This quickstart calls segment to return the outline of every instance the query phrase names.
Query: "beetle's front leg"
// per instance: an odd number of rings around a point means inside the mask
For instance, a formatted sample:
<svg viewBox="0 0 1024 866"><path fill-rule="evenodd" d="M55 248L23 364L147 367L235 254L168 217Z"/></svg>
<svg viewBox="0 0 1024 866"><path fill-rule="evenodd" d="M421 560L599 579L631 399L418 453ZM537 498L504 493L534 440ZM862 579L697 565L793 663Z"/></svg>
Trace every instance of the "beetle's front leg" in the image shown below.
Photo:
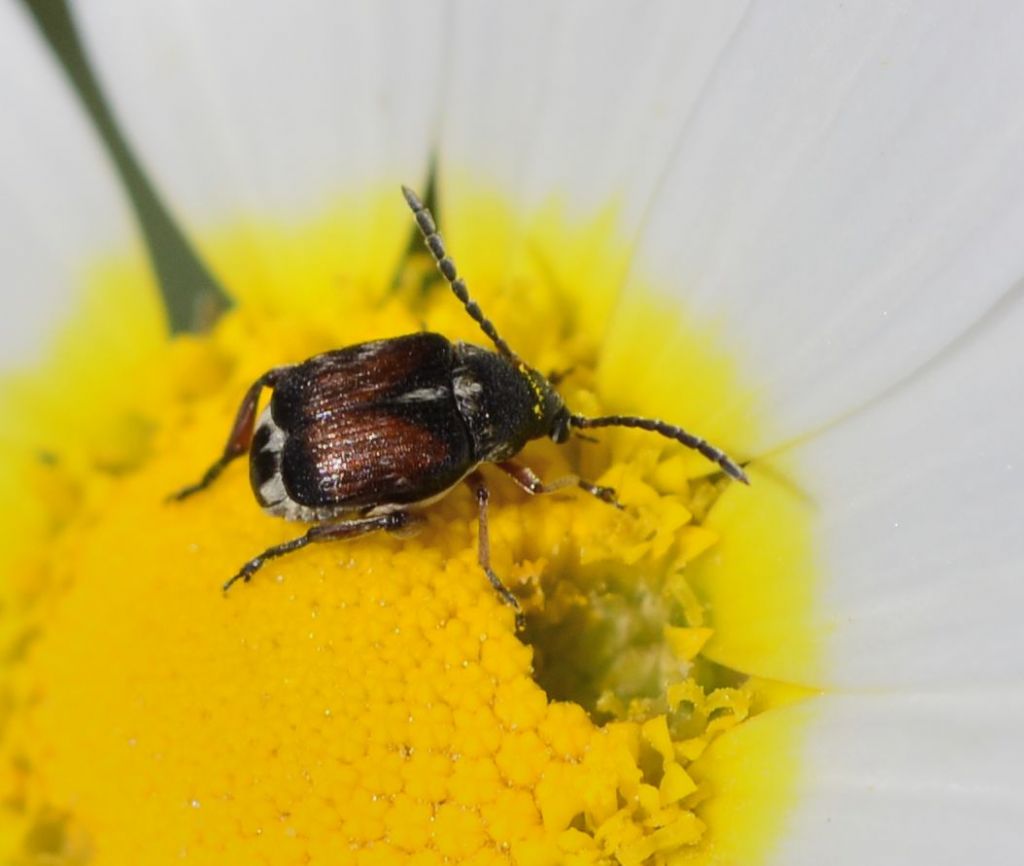
<svg viewBox="0 0 1024 866"><path fill-rule="evenodd" d="M405 511L398 511L374 516L322 524L310 528L304 535L292 540L269 548L244 564L240 570L223 585L225 593L237 580L249 581L254 573L262 567L267 560L279 557L298 550L314 542L350 539L376 531L383 530L396 533L401 533L409 529L411 524L419 518Z"/></svg>
<svg viewBox="0 0 1024 866"><path fill-rule="evenodd" d="M473 489L478 503L478 562L492 586L504 602L514 609L516 629L521 631L525 625L525 620L518 600L491 568L488 523L488 513L489 493L485 480L479 471L472 471L464 480Z"/></svg>
<svg viewBox="0 0 1024 866"><path fill-rule="evenodd" d="M187 486L171 495L169 499L180 501L208 487L221 473L230 462L247 452L251 443L259 397L264 387L273 387L283 374L290 367L282 366L270 370L251 385L243 398L221 457L209 467L199 482Z"/></svg>
<svg viewBox="0 0 1024 866"><path fill-rule="evenodd" d="M544 483L530 468L512 461L504 461L496 465L526 492L532 495L538 495L552 493L565 488L575 486L589 493L604 502L622 510L623 506L618 500L614 489L610 487L600 486L584 480L575 475L566 476L550 483Z"/></svg>

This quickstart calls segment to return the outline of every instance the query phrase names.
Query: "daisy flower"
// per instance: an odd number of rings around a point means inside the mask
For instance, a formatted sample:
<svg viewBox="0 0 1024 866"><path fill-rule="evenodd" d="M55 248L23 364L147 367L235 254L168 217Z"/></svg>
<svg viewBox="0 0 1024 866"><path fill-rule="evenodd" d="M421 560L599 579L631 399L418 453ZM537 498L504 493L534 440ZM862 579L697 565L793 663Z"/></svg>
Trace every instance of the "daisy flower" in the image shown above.
<svg viewBox="0 0 1024 866"><path fill-rule="evenodd" d="M1021 490L1014 461L1022 437L1024 221L1023 15L1014 4L662 3L247 4L94 1L71 9L84 54L65 35L58 64L25 6L0 8L0 90L5 108L2 221L3 578L0 597L0 853L8 863L787 864L1015 863L1022 849L1023 715ZM239 460L200 495L167 503L217 456L243 393L265 370L341 346L425 330L484 345L485 339L437 275L398 192L402 183L432 194L443 236L473 295L507 341L536 369L566 371L558 388L574 411L661 416L699 433L745 462L751 487L731 483L699 456L642 431L602 430L598 442L531 443L520 457L546 481L573 472L617 490L622 511L575 491L531 498L494 475L490 534L495 567L524 607L522 632L477 567L477 506L464 489L429 507L421 534L313 546L274 562L224 596L218 587L252 555L303 530L259 512Z"/></svg>

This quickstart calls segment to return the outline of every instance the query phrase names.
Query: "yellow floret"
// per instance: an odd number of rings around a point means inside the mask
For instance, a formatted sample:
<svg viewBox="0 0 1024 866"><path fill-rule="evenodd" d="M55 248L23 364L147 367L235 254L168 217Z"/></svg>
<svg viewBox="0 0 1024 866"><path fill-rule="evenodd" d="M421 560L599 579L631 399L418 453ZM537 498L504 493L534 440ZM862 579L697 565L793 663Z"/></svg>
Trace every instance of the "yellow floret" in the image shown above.
<svg viewBox="0 0 1024 866"><path fill-rule="evenodd" d="M426 511L425 528L413 539L370 536L355 542L318 545L269 563L253 580L222 595L219 585L255 552L300 534L302 528L261 514L249 491L244 460L233 464L213 487L180 504L165 496L195 478L219 451L241 393L265 368L358 340L429 328L483 342L443 285L420 292L425 260L413 259L392 296L376 290L348 296L336 322L300 305L292 317L251 305L228 315L208 338L180 338L146 362L160 397L139 396L140 438L117 446L132 457L112 473L83 457L70 466L39 464L27 453L18 471L33 478L33 541L11 553L13 578L6 590L3 739L0 743L0 858L13 863L374 864L633 864L714 861L723 844L729 800L716 797L715 744L757 710L765 693L703 657L704 645L731 646L686 576L690 564L715 551L720 531L701 525L724 489L693 456L639 433L609 433L602 444L532 445L523 457L546 480L577 470L618 489L623 512L575 491L532 499L495 476L491 531L495 569L522 600L528 624L522 635L477 566L475 502L461 489ZM616 409L618 368L598 351L607 321L609 287L555 288L535 263L517 276L515 301L484 278L473 289L507 339L539 369L577 369L562 388L571 405L591 411ZM570 235L547 216L550 250L610 249L605 223ZM728 369L705 359L702 376L728 387ZM575 302L591 333L566 339ZM667 414L656 382L647 377L649 411ZM685 401L672 401L672 413L689 424ZM741 763L732 750L721 749L731 773ZM267 287L248 287L254 298L271 296Z"/></svg>

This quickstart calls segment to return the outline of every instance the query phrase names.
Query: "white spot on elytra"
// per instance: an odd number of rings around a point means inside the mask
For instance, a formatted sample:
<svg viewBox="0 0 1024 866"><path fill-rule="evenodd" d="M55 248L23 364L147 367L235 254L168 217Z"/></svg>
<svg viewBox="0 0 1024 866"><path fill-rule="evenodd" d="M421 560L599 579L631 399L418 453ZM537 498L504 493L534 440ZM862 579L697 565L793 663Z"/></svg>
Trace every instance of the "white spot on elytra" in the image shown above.
<svg viewBox="0 0 1024 866"><path fill-rule="evenodd" d="M442 386L431 388L421 388L410 391L396 398L396 402L401 403L407 403L430 402L445 399L449 394L449 388Z"/></svg>

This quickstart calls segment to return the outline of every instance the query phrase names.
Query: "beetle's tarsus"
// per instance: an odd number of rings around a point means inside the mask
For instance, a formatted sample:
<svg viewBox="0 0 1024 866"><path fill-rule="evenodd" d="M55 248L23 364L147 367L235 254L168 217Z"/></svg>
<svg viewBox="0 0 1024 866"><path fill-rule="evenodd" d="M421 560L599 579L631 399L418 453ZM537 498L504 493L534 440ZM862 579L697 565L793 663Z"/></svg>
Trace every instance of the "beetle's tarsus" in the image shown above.
<svg viewBox="0 0 1024 866"><path fill-rule="evenodd" d="M609 487L596 485L580 480L577 485L582 489L591 494L601 501L610 505L619 510L625 510L625 506L618 500L616 489Z"/></svg>
<svg viewBox="0 0 1024 866"><path fill-rule="evenodd" d="M518 598L514 595L489 566L484 566L483 569L489 581L502 601L504 603L513 609L515 620L515 630L520 633L525 627L525 616Z"/></svg>
<svg viewBox="0 0 1024 866"><path fill-rule="evenodd" d="M222 458L212 465L204 474L200 481L187 486L167 496L165 502L180 502L205 489L211 485L222 473L228 462Z"/></svg>
<svg viewBox="0 0 1024 866"><path fill-rule="evenodd" d="M247 562L236 574L223 584L222 588L222 592L227 593L233 584L240 580L246 583L250 582L254 573L260 569L264 563L264 555Z"/></svg>
<svg viewBox="0 0 1024 866"><path fill-rule="evenodd" d="M483 569L490 583L504 603L513 608L517 613L517 615L521 615L522 611L518 598L514 595L489 566L484 566Z"/></svg>

